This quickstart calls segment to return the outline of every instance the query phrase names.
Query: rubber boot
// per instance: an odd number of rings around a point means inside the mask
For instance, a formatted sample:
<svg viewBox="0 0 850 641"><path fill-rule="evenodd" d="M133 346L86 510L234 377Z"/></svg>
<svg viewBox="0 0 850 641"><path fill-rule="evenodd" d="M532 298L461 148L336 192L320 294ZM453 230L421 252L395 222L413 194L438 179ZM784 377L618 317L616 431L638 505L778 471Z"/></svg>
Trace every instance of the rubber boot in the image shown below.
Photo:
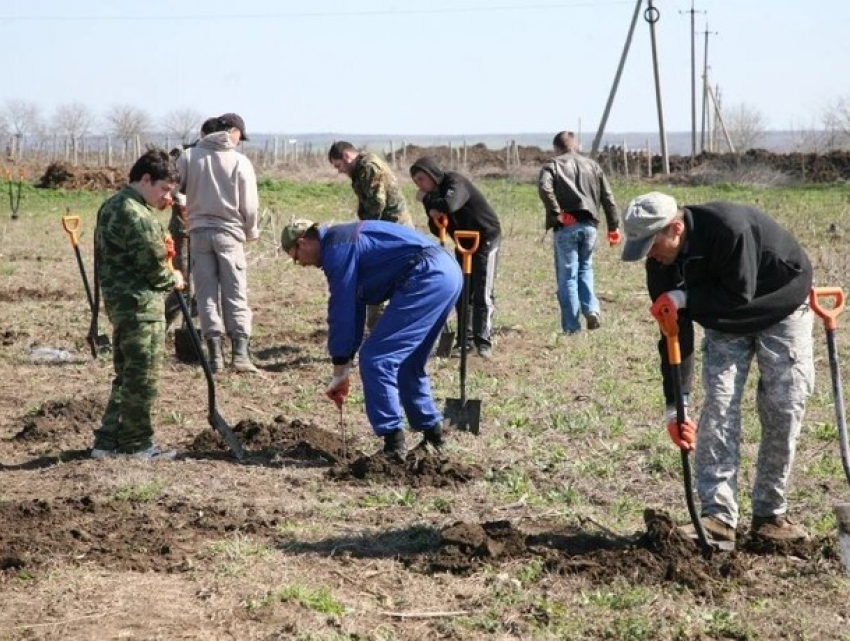
<svg viewBox="0 0 850 641"><path fill-rule="evenodd" d="M401 463L405 461L407 453L407 448L405 438L405 433L403 429L399 429L387 434L383 437L384 441L384 445L382 452L385 457L390 460Z"/></svg>
<svg viewBox="0 0 850 641"><path fill-rule="evenodd" d="M258 373L259 370L255 367L251 361L248 349L248 337L239 336L237 337L232 337L232 366L235 371L243 373Z"/></svg>
<svg viewBox="0 0 850 641"><path fill-rule="evenodd" d="M207 358L210 369L213 373L221 372L224 368L224 361L222 351L222 344L220 336L213 336L206 339L207 349Z"/></svg>

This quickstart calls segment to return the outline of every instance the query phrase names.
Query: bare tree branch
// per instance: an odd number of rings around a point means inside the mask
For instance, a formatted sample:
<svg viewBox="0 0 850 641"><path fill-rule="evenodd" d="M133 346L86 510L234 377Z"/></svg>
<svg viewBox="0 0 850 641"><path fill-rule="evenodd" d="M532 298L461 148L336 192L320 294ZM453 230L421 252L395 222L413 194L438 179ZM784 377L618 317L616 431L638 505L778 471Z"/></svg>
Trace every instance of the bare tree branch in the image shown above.
<svg viewBox="0 0 850 641"><path fill-rule="evenodd" d="M724 110L723 116L729 136L733 143L738 153L758 147L764 141L767 129L765 116L759 109L751 105L742 103Z"/></svg>
<svg viewBox="0 0 850 641"><path fill-rule="evenodd" d="M72 141L77 141L88 133L95 122L95 115L87 105L76 102L59 105L56 109L53 115L53 122L57 132L68 137Z"/></svg>
<svg viewBox="0 0 850 641"><path fill-rule="evenodd" d="M151 116L145 111L132 105L123 104L110 107L104 118L109 127L109 132L123 141L126 150L128 150L137 136L141 136L151 130Z"/></svg>
<svg viewBox="0 0 850 641"><path fill-rule="evenodd" d="M187 108L185 109L175 109L165 114L162 118L160 123L165 132L177 138L184 144L188 143L198 137L198 132L200 128L203 118L202 114L194 109Z"/></svg>

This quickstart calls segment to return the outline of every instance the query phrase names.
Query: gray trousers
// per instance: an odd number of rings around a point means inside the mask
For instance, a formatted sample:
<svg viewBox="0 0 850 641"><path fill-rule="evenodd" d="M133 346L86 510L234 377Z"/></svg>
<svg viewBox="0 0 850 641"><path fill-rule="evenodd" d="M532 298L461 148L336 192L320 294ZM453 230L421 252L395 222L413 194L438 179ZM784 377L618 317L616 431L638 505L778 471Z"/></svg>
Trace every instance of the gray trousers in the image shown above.
<svg viewBox="0 0 850 641"><path fill-rule="evenodd" d="M202 334L206 338L223 335L250 337L252 330L252 313L247 301L247 267L243 243L229 233L213 228L203 228L190 231L191 255L192 265L191 270Z"/></svg>
<svg viewBox="0 0 850 641"><path fill-rule="evenodd" d="M754 335L735 335L707 329L704 334L702 375L705 399L699 420L695 458L696 485L703 515L711 515L736 528L739 516L738 498L741 428L741 401L753 357L758 362L759 376L756 397L761 433L752 493L753 516L779 515L787 511L786 491L804 415L806 402L813 389L814 373L812 343L813 315L806 303L780 322Z"/></svg>

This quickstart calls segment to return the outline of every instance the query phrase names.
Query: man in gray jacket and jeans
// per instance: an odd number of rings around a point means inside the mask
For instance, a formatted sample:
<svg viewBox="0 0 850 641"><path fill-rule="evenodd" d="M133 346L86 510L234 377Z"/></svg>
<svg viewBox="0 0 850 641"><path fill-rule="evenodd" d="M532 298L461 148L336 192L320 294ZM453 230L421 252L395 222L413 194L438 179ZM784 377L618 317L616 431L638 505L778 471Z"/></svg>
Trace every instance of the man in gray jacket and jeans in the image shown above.
<svg viewBox="0 0 850 641"><path fill-rule="evenodd" d="M244 243L258 239L258 197L255 171L248 158L236 150L238 143L247 139L244 120L236 113L227 113L217 118L217 131L207 135L178 159L178 168L181 178L181 191L186 194L188 211L188 228L192 252L192 271L202 332L207 344L211 369L217 372L224 368L221 337L226 332L232 339L232 367L238 372L258 372L249 357L248 344L252 328L252 313L247 301L247 271Z"/></svg>
<svg viewBox="0 0 850 641"><path fill-rule="evenodd" d="M601 322L600 304L595 294L592 258L597 238L597 230L600 220L600 210L604 210L608 231L608 243L613 246L620 242L619 220L613 193L601 168L595 161L578 153L578 142L572 132L562 131L554 137L553 145L557 155L542 166L538 180L538 191L546 212L546 229L554 229L554 256L558 299L561 311L561 324L564 334L573 335L581 331L580 317L583 313L589 330L599 329Z"/></svg>

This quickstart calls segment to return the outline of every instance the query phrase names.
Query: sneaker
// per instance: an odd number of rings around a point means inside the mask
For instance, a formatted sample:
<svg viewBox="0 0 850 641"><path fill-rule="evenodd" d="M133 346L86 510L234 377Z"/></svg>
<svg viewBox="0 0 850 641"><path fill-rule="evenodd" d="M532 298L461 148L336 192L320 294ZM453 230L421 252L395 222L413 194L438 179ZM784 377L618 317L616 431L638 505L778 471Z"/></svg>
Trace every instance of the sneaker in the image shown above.
<svg viewBox="0 0 850 641"><path fill-rule="evenodd" d="M153 445L151 447L129 454L130 458L145 460L174 460L177 454L176 450L162 450L159 446Z"/></svg>
<svg viewBox="0 0 850 641"><path fill-rule="evenodd" d="M709 542L715 544L722 549L733 549L736 538L736 529L732 526L727 524L716 517L712 516L703 516L700 520ZM696 540L698 538L695 527L691 522L685 525L679 526L679 530L688 537Z"/></svg>
<svg viewBox="0 0 850 641"><path fill-rule="evenodd" d="M114 450L103 449L99 448L92 448L90 453L91 459L100 459L113 458L119 456L119 453Z"/></svg>
<svg viewBox="0 0 850 641"><path fill-rule="evenodd" d="M601 327L601 318L599 312L589 312L586 316L587 330L595 330Z"/></svg>
<svg viewBox="0 0 850 641"><path fill-rule="evenodd" d="M751 536L782 542L802 541L808 539L808 533L803 527L795 523L785 514L781 514L765 517L753 516L751 528Z"/></svg>
<svg viewBox="0 0 850 641"><path fill-rule="evenodd" d="M488 360L492 358L492 347L488 345L483 345L483 344L476 347L478 356Z"/></svg>
<svg viewBox="0 0 850 641"><path fill-rule="evenodd" d="M404 430L399 429L384 435L384 445L381 453L387 458L399 462L404 462L407 454L407 449Z"/></svg>

